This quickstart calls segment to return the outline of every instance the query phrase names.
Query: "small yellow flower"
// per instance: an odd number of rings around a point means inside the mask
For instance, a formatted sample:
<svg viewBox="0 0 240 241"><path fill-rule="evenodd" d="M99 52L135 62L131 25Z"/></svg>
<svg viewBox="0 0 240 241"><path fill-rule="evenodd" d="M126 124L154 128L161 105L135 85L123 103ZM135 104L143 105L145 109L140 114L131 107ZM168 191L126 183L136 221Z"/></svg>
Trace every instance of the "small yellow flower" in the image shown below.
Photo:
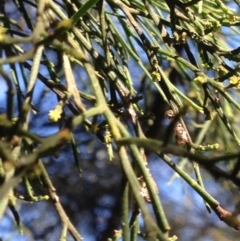
<svg viewBox="0 0 240 241"><path fill-rule="evenodd" d="M240 78L237 76L235 75L229 78L229 80L230 84L234 85L238 85L240 80Z"/></svg>
<svg viewBox="0 0 240 241"><path fill-rule="evenodd" d="M206 83L206 79L201 76L198 76L194 78L193 81L199 84L203 84Z"/></svg>
<svg viewBox="0 0 240 241"><path fill-rule="evenodd" d="M152 74L152 80L153 82L160 81L161 80L161 76L160 73L159 73L155 71L153 71Z"/></svg>
<svg viewBox="0 0 240 241"><path fill-rule="evenodd" d="M49 120L53 122L57 122L61 117L62 111L62 107L61 105L57 105L55 108L55 109L49 111L49 115L47 116L49 116Z"/></svg>

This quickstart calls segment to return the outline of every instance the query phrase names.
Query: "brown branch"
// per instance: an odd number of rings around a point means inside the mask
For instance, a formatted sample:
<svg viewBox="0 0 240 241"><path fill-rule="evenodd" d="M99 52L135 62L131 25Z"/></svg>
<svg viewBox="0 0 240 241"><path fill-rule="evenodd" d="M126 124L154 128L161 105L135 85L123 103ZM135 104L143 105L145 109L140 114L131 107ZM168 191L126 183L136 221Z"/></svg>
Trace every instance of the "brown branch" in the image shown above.
<svg viewBox="0 0 240 241"><path fill-rule="evenodd" d="M213 209L219 218L229 226L239 231L240 229L240 218L238 218L236 214L234 212L230 212L224 209L219 205L215 208L213 208Z"/></svg>
<svg viewBox="0 0 240 241"><path fill-rule="evenodd" d="M42 175L41 177L46 187L53 202L61 220L63 227L66 225L68 229L74 240L78 241L82 241L83 239L82 237L69 219L64 209L63 208L58 195L57 194L56 190L52 183L46 170L42 162L40 160L39 165Z"/></svg>

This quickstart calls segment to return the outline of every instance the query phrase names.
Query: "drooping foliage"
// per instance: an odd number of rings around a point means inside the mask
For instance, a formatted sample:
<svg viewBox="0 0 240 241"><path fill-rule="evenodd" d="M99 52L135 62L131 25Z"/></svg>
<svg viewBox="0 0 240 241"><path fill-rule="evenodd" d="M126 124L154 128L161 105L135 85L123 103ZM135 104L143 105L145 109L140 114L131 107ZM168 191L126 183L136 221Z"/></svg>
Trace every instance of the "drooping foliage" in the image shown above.
<svg viewBox="0 0 240 241"><path fill-rule="evenodd" d="M17 210L16 204L22 200L35 204L39 202L52 202L59 217L59 226L62 232L57 234L60 240L66 240L71 235L74 240L83 240L77 219L73 223L64 208L58 190L62 188L60 183L53 184L52 180L59 175L58 170L51 171L58 156L64 155L65 164L75 163L65 180L69 185L72 170L79 174L78 181L85 175L90 181L92 173L86 174L82 153L94 153L91 158L100 158L105 152L104 167L111 168L115 165L114 172L118 178L116 192L117 200L106 225L98 239L125 240L176 240L177 236L174 231L174 219L170 211L163 205L165 196L158 193L161 186L148 167L151 160L167 164L174 174L186 182L203 200L208 212L212 211L231 228L240 230L239 209L233 193L232 207L236 206L235 210L229 211L205 187L206 172L202 175L199 165L210 174L212 183L218 180L222 190L238 190L240 183L238 173L240 168L239 149L239 99L240 79L239 70L240 50L238 43L240 19L239 14L240 3L236 1L206 0L168 0L164 1L152 0L90 0L86 1L72 0L55 1L51 0L28 1L2 0L0 8L0 72L1 76L0 153L0 218L4 218L9 208L12 212L20 233L24 232L21 222L25 218ZM91 188L81 189L81 197L76 197L77 193L64 197L69 204L75 198L83 202ZM43 125L54 128L54 133L49 134L44 131ZM110 185L112 179L105 169L104 179ZM91 167L99 167L95 161ZM92 144L93 140L99 144Z"/></svg>

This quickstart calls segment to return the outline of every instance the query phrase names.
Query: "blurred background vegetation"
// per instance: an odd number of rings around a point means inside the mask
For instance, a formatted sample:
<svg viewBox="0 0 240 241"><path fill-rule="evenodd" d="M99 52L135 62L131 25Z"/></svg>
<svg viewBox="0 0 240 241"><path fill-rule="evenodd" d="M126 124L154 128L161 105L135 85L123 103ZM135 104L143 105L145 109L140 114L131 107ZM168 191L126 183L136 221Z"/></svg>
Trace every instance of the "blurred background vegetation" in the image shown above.
<svg viewBox="0 0 240 241"><path fill-rule="evenodd" d="M239 132L240 49L239 45L240 1L202 0L121 0L58 0L1 0L0 8L0 159L0 240L99 240L197 240L238 240L240 227L239 172L240 167Z"/></svg>

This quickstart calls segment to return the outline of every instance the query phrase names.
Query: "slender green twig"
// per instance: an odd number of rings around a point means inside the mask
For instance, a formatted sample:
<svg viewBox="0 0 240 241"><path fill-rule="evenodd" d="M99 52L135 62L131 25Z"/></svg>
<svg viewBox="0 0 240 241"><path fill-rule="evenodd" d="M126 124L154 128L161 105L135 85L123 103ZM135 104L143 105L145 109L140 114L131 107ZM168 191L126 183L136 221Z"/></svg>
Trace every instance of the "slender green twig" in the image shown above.
<svg viewBox="0 0 240 241"><path fill-rule="evenodd" d="M68 56L64 53L63 56L63 63L66 79L67 84L67 88L68 92L72 95L75 102L75 104L80 111L85 111L85 108L81 100L76 83L71 67L70 61Z"/></svg>
<svg viewBox="0 0 240 241"><path fill-rule="evenodd" d="M123 240L128 241L130 241L129 230L129 183L127 182L126 181L124 191L122 199L122 230Z"/></svg>
<svg viewBox="0 0 240 241"><path fill-rule="evenodd" d="M148 170L145 165L139 152L139 151L135 145L130 145L129 148L130 148L140 170L146 183L153 205L158 224L164 232L167 232L169 229L170 228L163 209L162 205L158 196L154 188L151 177ZM121 131L124 136L127 137L129 136L126 130L125 130L120 122L116 120L117 124Z"/></svg>
<svg viewBox="0 0 240 241"><path fill-rule="evenodd" d="M165 154L163 153L168 153L167 149L172 154L174 154L170 151L174 148L170 147L163 147L161 148L160 142L156 141L152 141L150 145L149 142L139 139L135 139L134 142L131 140L132 143L137 143L143 146L144 142L148 147L149 148L157 150L156 144L154 148L153 143L157 144L158 148L158 151L156 151L161 158L172 168L186 181L203 197L206 202L210 204L211 207L216 207L219 203L214 199L194 180L186 173L180 168ZM182 148L176 149L176 146L174 151L175 155L179 150L179 155L181 151L186 154L188 153L188 157L191 159L195 157L198 157L196 159L200 160L200 156L199 158L196 154L191 154L191 152L187 151ZM131 139L124 139L116 141L120 144L126 143ZM201 160L204 160L203 156Z"/></svg>

